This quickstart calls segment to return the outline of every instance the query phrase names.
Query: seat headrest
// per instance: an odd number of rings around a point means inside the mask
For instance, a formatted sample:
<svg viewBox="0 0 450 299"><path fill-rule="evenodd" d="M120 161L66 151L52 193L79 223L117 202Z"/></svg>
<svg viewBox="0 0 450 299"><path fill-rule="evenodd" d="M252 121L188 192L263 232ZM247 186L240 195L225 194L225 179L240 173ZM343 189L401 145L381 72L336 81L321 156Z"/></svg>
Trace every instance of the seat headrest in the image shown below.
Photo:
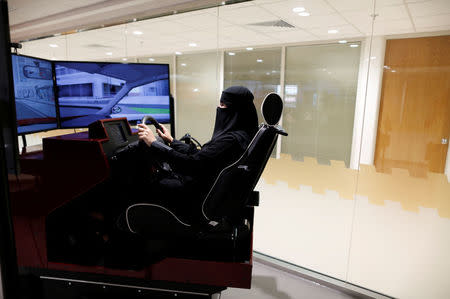
<svg viewBox="0 0 450 299"><path fill-rule="evenodd" d="M282 114L283 108L283 102L281 98L278 94L274 93L269 93L265 98L261 106L261 111L265 121L267 124L272 126L277 124L280 120Z"/></svg>

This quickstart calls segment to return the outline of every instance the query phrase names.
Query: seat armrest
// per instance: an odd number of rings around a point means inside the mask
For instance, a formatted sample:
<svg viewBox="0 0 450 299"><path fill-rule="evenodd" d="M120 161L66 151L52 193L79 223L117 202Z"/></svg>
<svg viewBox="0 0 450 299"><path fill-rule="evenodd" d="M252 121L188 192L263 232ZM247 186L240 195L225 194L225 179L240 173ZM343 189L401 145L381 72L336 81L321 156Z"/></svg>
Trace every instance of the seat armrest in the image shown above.
<svg viewBox="0 0 450 299"><path fill-rule="evenodd" d="M247 203L247 207L248 206L252 207L259 206L259 191L252 191L249 196Z"/></svg>

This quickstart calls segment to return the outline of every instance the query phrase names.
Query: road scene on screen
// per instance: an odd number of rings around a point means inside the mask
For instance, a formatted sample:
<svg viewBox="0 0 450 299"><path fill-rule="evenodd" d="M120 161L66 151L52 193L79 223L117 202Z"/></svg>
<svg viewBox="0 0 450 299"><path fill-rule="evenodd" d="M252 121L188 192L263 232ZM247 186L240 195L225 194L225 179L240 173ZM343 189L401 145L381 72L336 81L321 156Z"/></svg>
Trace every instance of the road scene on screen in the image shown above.
<svg viewBox="0 0 450 299"><path fill-rule="evenodd" d="M63 128L80 127L86 127L91 123L99 119L125 117L130 121L140 120L144 115L151 115L158 121L162 123L170 123L169 76L168 65L136 64L94 63L66 62L56 62L55 67L56 82L60 110L61 124Z"/></svg>
<svg viewBox="0 0 450 299"><path fill-rule="evenodd" d="M57 128L55 99L53 90L52 67L51 63L47 61L35 58L22 56L12 55L12 61L17 122L19 134L53 129Z"/></svg>

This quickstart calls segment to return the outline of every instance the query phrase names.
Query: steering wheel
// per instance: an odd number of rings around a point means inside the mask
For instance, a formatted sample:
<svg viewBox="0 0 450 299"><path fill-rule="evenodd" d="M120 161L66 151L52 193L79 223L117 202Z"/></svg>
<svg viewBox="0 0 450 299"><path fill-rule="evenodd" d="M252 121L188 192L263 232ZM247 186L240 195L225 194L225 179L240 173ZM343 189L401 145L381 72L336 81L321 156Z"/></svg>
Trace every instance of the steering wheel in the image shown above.
<svg viewBox="0 0 450 299"><path fill-rule="evenodd" d="M153 125L154 125L156 129L158 129L163 132L163 130L161 126L152 116L148 115L147 115L143 117L141 121L142 124L147 124L145 123L149 122Z"/></svg>

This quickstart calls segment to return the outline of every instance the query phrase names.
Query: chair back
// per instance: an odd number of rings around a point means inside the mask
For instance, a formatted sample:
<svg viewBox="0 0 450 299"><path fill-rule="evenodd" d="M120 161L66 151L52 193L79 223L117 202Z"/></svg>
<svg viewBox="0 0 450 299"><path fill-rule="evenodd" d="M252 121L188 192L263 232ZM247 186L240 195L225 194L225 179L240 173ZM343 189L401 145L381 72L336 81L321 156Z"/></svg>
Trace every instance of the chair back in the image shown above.
<svg viewBox="0 0 450 299"><path fill-rule="evenodd" d="M263 101L261 108L265 123L261 124L257 132L245 151L238 160L223 169L219 174L209 192L204 200L202 207L202 212L207 221L219 221L224 218L232 221L240 219L243 214L251 193L255 187L264 169L276 143L279 134L287 137L287 133L277 125L282 115L283 103L279 95L270 92Z"/></svg>

